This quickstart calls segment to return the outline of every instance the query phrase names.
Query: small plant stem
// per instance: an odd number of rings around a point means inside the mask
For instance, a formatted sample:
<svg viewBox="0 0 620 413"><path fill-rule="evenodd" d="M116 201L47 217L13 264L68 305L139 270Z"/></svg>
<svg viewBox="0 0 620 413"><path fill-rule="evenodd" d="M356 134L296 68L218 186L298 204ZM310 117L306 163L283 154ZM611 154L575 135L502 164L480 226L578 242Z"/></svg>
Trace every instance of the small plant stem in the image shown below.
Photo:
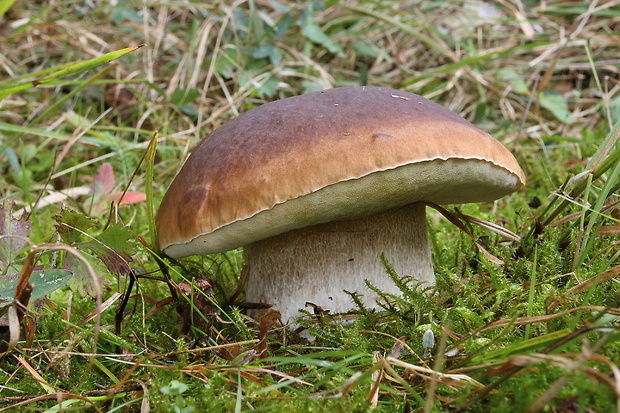
<svg viewBox="0 0 620 413"><path fill-rule="evenodd" d="M147 207L147 215L151 245L153 247L157 245L157 236L155 228L154 206L153 193L153 175L155 158L157 147L158 132L156 130L153 134L146 153L146 161L147 159L146 168L147 168L146 175L145 191Z"/></svg>
<svg viewBox="0 0 620 413"><path fill-rule="evenodd" d="M538 249L536 245L534 248L534 254L532 267L530 273L530 280L528 301L527 310L527 317L531 317L534 312L534 302L536 289L537 277L537 265ZM528 340L531 336L531 324L527 324L525 328L525 340Z"/></svg>

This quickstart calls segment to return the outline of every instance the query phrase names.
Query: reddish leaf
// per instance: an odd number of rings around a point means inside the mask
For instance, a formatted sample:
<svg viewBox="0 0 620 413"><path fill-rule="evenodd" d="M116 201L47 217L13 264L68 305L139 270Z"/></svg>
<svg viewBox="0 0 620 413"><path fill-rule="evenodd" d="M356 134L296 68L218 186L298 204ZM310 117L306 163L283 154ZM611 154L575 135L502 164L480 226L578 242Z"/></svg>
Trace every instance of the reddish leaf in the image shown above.
<svg viewBox="0 0 620 413"><path fill-rule="evenodd" d="M115 181L114 172L111 164L106 162L101 165L98 169L98 174L94 177L95 192L101 192L105 194L109 194L113 190L115 185Z"/></svg>
<svg viewBox="0 0 620 413"><path fill-rule="evenodd" d="M126 192L122 198L120 197L124 194L121 192L115 192L108 195L108 197L118 205L128 205L143 202L146 200L146 194L139 192Z"/></svg>
<svg viewBox="0 0 620 413"><path fill-rule="evenodd" d="M126 192L123 197L123 192L121 191L112 192L115 186L115 177L112 165L106 162L101 165L98 169L98 174L95 176L93 185L95 193L101 194L119 205L127 205L134 204L146 201L146 194L139 192Z"/></svg>

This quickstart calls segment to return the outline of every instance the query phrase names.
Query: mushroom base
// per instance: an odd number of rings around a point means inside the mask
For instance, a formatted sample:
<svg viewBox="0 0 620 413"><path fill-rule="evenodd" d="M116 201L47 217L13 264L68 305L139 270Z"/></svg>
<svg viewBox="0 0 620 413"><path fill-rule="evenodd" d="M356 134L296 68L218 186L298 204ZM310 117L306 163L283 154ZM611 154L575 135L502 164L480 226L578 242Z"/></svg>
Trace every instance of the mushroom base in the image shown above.
<svg viewBox="0 0 620 413"><path fill-rule="evenodd" d="M410 205L360 219L334 222L288 232L247 246L244 251L249 270L246 286L246 300L251 303L272 304L274 309L280 311L283 322L290 323L302 314L298 311L310 303L319 306L333 314L346 312L355 308L350 296L343 291L361 293L361 303L371 308L377 308L378 295L366 287L365 280L384 292L400 296L400 290L395 286L379 259L382 252L399 275L408 275L420 282L434 284L435 280L427 231L424 204L410 204Z"/></svg>

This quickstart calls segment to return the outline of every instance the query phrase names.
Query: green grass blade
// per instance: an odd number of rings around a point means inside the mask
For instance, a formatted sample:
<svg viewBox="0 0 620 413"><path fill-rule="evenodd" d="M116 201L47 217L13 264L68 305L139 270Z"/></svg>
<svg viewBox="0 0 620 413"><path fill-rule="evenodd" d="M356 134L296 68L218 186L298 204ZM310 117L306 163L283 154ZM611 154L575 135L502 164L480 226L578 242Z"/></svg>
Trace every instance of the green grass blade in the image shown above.
<svg viewBox="0 0 620 413"><path fill-rule="evenodd" d="M0 153L4 152L6 148L9 148L22 138L26 134L45 137L63 141L70 140L69 136L56 133L56 132L33 128L43 120L46 119L65 102L80 94L84 88L92 84L93 82L106 74L110 67L96 73L91 77L83 81L74 89L62 97L57 99L38 116L29 122L28 126L12 125L6 123L0 122L0 131L15 133L13 137L4 141L0 145Z"/></svg>
<svg viewBox="0 0 620 413"><path fill-rule="evenodd" d="M50 74L28 82L6 88L6 89L0 91L0 100L1 100L10 95L26 89L42 85L50 84L53 82L65 77L78 74L108 63L121 57L144 46L144 44L139 45L111 52L106 54L86 61L74 63L60 68Z"/></svg>
<svg viewBox="0 0 620 413"><path fill-rule="evenodd" d="M605 203L609 197L613 196L613 191L619 181L620 183L620 163L616 161L615 165L598 196L592 208L588 213L589 214L587 226L583 238L583 242L578 251L577 259L573 268L579 268L585 261L592 248L593 244L596 239L596 230L595 225L601 218L601 211L605 205ZM620 153L620 148L618 148L618 153Z"/></svg>
<svg viewBox="0 0 620 413"><path fill-rule="evenodd" d="M145 190L147 207L147 215L151 245L154 249L157 244L157 236L155 226L153 191L153 174L155 157L157 150L157 145L158 133L154 132L150 143L147 149L146 168L147 166Z"/></svg>
<svg viewBox="0 0 620 413"><path fill-rule="evenodd" d="M11 7L14 4L15 0L4 0L0 1L0 18L2 18L5 14Z"/></svg>
<svg viewBox="0 0 620 413"><path fill-rule="evenodd" d="M511 355L528 353L567 337L571 334L571 329L563 329L560 330L533 337L528 339L517 340L512 344L499 348L488 351L472 360L473 365L505 359Z"/></svg>

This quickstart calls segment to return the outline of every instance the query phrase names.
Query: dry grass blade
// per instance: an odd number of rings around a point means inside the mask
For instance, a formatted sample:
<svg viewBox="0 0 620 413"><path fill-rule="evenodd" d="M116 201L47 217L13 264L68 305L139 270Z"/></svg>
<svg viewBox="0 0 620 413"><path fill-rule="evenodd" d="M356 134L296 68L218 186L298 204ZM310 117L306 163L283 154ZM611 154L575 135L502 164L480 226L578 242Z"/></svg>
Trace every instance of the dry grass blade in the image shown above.
<svg viewBox="0 0 620 413"><path fill-rule="evenodd" d="M501 328L513 324L519 326L543 322L547 322L572 313L585 310L589 310L604 313L620 316L620 309L592 305L590 306L585 306L575 307L558 313L538 316L526 317L519 317L512 319L505 319L496 321L488 324L476 330L476 332L482 332L497 328Z"/></svg>
<svg viewBox="0 0 620 413"><path fill-rule="evenodd" d="M620 265L608 270L598 275L587 280L582 282L576 286L572 288L565 293L567 295L572 295L589 289L594 286L615 278L620 275Z"/></svg>
<svg viewBox="0 0 620 413"><path fill-rule="evenodd" d="M612 371L615 379L614 381L615 387L615 392L617 396L617 412L620 413L620 369L617 365L616 363L610 362L608 361L607 363Z"/></svg>
<svg viewBox="0 0 620 413"><path fill-rule="evenodd" d="M26 405L48 400L71 400L76 399L85 402L93 412L103 413L103 411L98 407L96 403L91 400L86 396L70 393L63 392L61 393L55 393L31 397L25 400L20 401L13 404L4 408L0 408L0 413L5 411L10 412L16 409Z"/></svg>
<svg viewBox="0 0 620 413"><path fill-rule="evenodd" d="M384 370L379 368L373 371L371 378L372 384L371 388L366 398L370 403L369 410L373 410L378 406L379 394L379 387L384 375ZM376 365L380 360L380 356L379 352L373 352L373 359Z"/></svg>
<svg viewBox="0 0 620 413"><path fill-rule="evenodd" d="M452 223L469 237L476 246L485 256L488 260L496 264L500 265L504 265L504 261L496 257L492 254L483 246L479 243L473 233L462 222L457 215L436 204L430 203L425 202L425 204L431 207L439 212Z"/></svg>
<svg viewBox="0 0 620 413"><path fill-rule="evenodd" d="M4 408L0 408L0 412L5 411L10 411L10 410L24 405L33 403L44 400L50 400L57 399L64 396L66 400L73 398L71 394L67 393L58 393L54 392L46 395L38 396L17 396L0 398L0 404L11 405ZM84 398L93 397L110 396L110 390L106 389L98 390L84 391L79 396ZM144 390L145 387L143 383L136 385L130 385L116 389L117 393L126 393ZM96 406L92 408L96 410ZM87 399L81 399L85 401Z"/></svg>
<svg viewBox="0 0 620 413"><path fill-rule="evenodd" d="M46 392L51 393L56 390L60 390L60 388L53 386L43 379L43 377L21 356L15 356L16 359L28 372L43 388Z"/></svg>
<svg viewBox="0 0 620 413"><path fill-rule="evenodd" d="M574 220L579 218L583 215L582 211L574 213L565 216L557 220L550 225L553 227L557 227ZM608 214L613 211L620 206L620 201L616 201L607 205L599 211L599 214L607 217ZM602 235L605 227L603 227L598 231L602 231L600 232Z"/></svg>
<svg viewBox="0 0 620 413"><path fill-rule="evenodd" d="M463 214L458 211L458 216L465 221L494 232L499 235L517 242L521 241L521 237L515 233L497 224L492 223L484 220Z"/></svg>
<svg viewBox="0 0 620 413"><path fill-rule="evenodd" d="M253 372L278 377L292 382L309 386L312 386L312 383L303 380L273 369L249 366L233 366L235 367L218 365L196 364L176 371L193 374L203 373L209 370L221 371L222 372L226 371L237 372L241 369L242 371Z"/></svg>
<svg viewBox="0 0 620 413"><path fill-rule="evenodd" d="M587 328L582 328L557 341L548 347L542 352L537 354L512 356L508 357L503 364L498 370L502 377L486 386L471 399L455 410L459 412L469 411L474 404L482 399L500 385L519 373L524 367L537 362L553 363L561 368L568 369L582 368L584 363L593 356L594 353L599 350L608 339L610 334L604 335L591 349L585 341L582 347L582 352L577 354L577 360L573 360L569 356L561 355L554 355L548 354L553 350L577 338L591 329ZM565 376L558 380L527 408L537 411L548 404L549 398L554 395L565 386L567 377Z"/></svg>
<svg viewBox="0 0 620 413"><path fill-rule="evenodd" d="M19 341L21 333L21 327L20 318L18 314L19 310L17 309L16 305L12 305L8 308L7 319L7 326L9 330L9 339L3 352L0 353L0 357L3 357L14 349L17 345Z"/></svg>
<svg viewBox="0 0 620 413"><path fill-rule="evenodd" d="M601 235L620 235L620 225L614 225L612 226L604 226L600 227L598 233Z"/></svg>
<svg viewBox="0 0 620 413"><path fill-rule="evenodd" d="M53 399L58 400L61 404L62 400L76 399L81 400L88 404L94 411L101 412L101 411L97 405L87 397L62 391L60 392L56 391L61 389L48 383L39 373L27 360L20 356L16 356L17 360L28 372L44 389L49 394L38 396L29 396L16 402L10 401L13 405L0 409L0 412L5 411L39 401Z"/></svg>
<svg viewBox="0 0 620 413"><path fill-rule="evenodd" d="M533 402L524 412L533 413L541 411L546 406L547 406L577 372L582 371L597 378L601 377L598 373L586 367L585 363L594 358L594 354L606 340L605 335L593 348L589 348L587 342L584 343L582 352L576 355L574 359L564 356L544 354L536 354L529 356L520 356L518 358L510 358L521 366L542 362L554 364L565 370L565 374L556 381ZM603 383L607 384L615 394L620 403L620 393L617 392L618 384L611 382L607 379L602 379ZM616 407L620 410L620 404Z"/></svg>
<svg viewBox="0 0 620 413"><path fill-rule="evenodd" d="M423 367L415 365L387 356L384 360L385 363L391 366L396 366L404 368L408 371L412 372L428 381L433 380L434 376L438 380L443 380L467 383L479 387L484 387L481 383L467 375L463 374L442 373L427 367Z"/></svg>

